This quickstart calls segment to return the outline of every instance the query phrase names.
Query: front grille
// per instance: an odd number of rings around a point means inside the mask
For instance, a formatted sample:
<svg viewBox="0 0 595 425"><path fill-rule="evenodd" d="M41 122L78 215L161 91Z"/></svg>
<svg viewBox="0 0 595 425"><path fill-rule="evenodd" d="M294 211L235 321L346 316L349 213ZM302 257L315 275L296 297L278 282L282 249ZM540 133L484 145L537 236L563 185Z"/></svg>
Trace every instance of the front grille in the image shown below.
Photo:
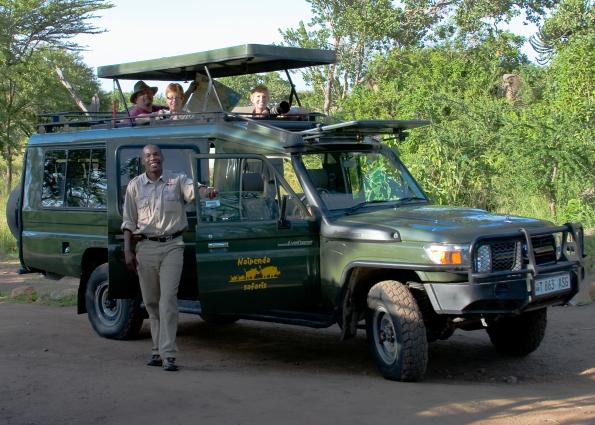
<svg viewBox="0 0 595 425"><path fill-rule="evenodd" d="M532 238L532 242L536 264L542 264L556 261L556 250L554 236L552 235L545 235L541 236L537 236Z"/></svg>
<svg viewBox="0 0 595 425"><path fill-rule="evenodd" d="M513 240L507 240L503 241L496 241L490 244L492 253L492 271L502 271L511 270L515 271L521 269L521 255L520 242Z"/></svg>
<svg viewBox="0 0 595 425"><path fill-rule="evenodd" d="M515 271L519 271L528 265L528 261L526 244L519 239L495 239L482 241L476 247L473 254L474 258L474 272L484 273L486 272ZM556 251L554 235L540 235L531 238L535 259L537 265L556 261Z"/></svg>

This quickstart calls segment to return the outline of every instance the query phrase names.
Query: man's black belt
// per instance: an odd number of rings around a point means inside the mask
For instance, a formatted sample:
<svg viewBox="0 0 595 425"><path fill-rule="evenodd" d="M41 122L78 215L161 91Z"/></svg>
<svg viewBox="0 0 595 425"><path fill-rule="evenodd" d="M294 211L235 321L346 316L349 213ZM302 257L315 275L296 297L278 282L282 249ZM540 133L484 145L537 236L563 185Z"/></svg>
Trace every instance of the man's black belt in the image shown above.
<svg viewBox="0 0 595 425"><path fill-rule="evenodd" d="M182 235L184 231L180 231L169 235L157 236L153 236L139 235L140 240L146 239L151 241L166 242L170 241Z"/></svg>

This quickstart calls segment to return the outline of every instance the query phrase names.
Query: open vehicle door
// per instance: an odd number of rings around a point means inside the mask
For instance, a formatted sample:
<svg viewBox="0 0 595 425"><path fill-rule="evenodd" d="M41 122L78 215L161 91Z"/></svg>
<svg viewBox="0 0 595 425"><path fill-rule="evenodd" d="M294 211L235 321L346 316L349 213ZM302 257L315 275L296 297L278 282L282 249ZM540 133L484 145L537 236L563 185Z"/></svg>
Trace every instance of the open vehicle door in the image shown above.
<svg viewBox="0 0 595 425"><path fill-rule="evenodd" d="M214 199L201 199L197 196L196 258L199 295L203 315L232 314L261 314L272 313L273 304L276 311L289 311L311 305L319 287L318 273L313 273L319 266L319 242L316 222L299 200L281 174L265 156L253 154L198 154L193 165L195 171L201 161L209 161L212 165L208 185L219 188L219 195Z"/></svg>

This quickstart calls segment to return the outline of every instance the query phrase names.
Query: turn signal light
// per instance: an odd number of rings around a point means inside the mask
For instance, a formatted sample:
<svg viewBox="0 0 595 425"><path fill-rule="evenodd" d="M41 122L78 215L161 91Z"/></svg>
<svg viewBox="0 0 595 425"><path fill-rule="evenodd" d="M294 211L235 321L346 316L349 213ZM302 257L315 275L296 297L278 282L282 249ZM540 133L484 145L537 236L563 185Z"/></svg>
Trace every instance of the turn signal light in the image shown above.
<svg viewBox="0 0 595 425"><path fill-rule="evenodd" d="M434 264L453 265L461 265L467 263L468 250L468 246L464 245L431 245L424 247L428 256Z"/></svg>

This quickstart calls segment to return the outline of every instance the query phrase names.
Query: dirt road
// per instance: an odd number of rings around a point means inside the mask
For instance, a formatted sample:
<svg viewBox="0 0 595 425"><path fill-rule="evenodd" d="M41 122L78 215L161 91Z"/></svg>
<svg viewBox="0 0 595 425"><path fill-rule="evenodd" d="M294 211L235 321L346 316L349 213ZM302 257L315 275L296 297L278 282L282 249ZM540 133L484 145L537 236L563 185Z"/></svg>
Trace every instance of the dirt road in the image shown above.
<svg viewBox="0 0 595 425"><path fill-rule="evenodd" d="M377 373L368 352L363 335L353 341L339 342L337 328L319 330L242 321L228 327L214 327L193 316L181 315L179 338L181 371L173 373L143 365L151 343L146 323L139 340L122 342L103 339L94 334L85 315L77 316L73 307L54 307L35 304L0 303L0 423L6 425L105 424L219 424L390 424L595 424L595 305L550 308L549 324L545 340L538 351L521 360L501 357L494 352L484 332L457 332L450 340L432 344L427 379L421 383L397 383L384 380Z"/></svg>

